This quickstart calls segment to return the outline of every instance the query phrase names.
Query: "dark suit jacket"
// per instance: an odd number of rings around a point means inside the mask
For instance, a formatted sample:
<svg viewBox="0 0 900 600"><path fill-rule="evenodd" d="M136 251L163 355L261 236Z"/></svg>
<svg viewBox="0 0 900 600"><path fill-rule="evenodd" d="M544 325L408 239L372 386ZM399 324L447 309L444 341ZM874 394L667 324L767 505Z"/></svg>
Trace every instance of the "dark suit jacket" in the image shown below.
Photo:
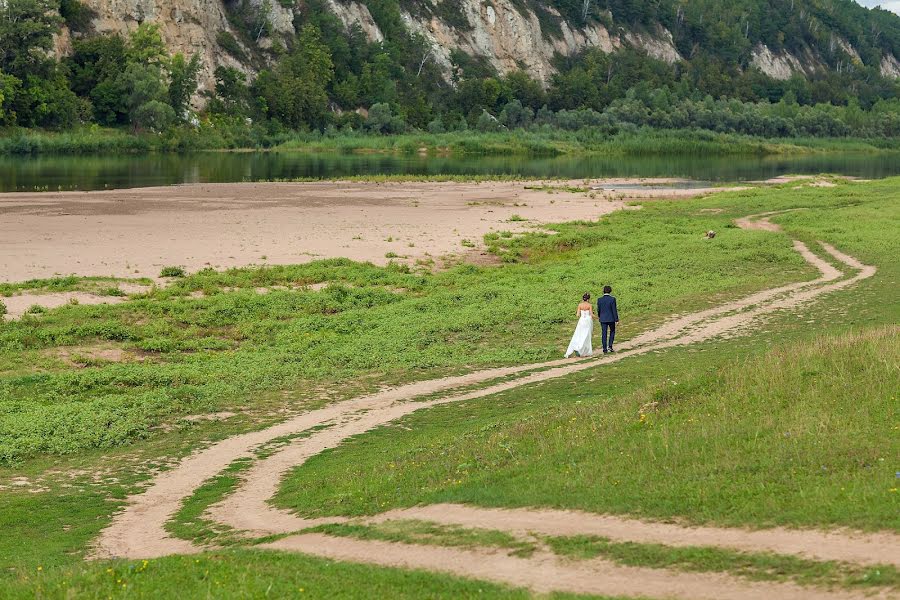
<svg viewBox="0 0 900 600"><path fill-rule="evenodd" d="M610 295L604 295L599 298L597 303L599 320L602 323L617 323L619 319L617 308L616 298Z"/></svg>

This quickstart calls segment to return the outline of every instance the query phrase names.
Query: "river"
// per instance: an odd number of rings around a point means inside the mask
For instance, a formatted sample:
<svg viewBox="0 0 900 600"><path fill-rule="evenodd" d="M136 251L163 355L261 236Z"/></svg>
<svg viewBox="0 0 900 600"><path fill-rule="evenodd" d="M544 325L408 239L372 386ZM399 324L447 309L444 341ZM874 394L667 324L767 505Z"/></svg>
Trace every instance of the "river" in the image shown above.
<svg viewBox="0 0 900 600"><path fill-rule="evenodd" d="M514 156L423 157L419 156L323 154L292 152L212 152L208 153L107 156L66 156L0 157L0 192L21 191L94 190L196 183L285 180L302 178L329 179L358 175L389 174L459 174L470 175L507 174L533 178L675 177L714 182L759 180L785 174L810 174L829 173L866 178L879 178L900 174L900 157L896 154L834 153L815 155L753 157L741 156L709 157L658 156L644 157L566 156L549 158Z"/></svg>

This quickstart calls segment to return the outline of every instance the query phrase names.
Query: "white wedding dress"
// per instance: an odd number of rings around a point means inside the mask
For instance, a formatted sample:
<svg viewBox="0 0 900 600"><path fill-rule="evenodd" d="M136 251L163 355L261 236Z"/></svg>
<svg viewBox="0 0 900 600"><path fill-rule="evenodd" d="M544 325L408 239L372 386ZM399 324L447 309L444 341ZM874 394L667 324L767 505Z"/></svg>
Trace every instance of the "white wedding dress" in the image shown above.
<svg viewBox="0 0 900 600"><path fill-rule="evenodd" d="M580 357L592 356L592 341L593 323L592 312L589 310L581 310L578 322L576 328L565 355L566 359L576 353Z"/></svg>

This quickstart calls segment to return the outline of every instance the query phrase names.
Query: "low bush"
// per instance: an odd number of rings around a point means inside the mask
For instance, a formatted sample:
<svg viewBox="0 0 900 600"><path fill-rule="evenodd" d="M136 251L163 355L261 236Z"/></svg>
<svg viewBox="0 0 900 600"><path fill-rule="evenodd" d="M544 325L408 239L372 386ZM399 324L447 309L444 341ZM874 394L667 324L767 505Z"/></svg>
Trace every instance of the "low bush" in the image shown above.
<svg viewBox="0 0 900 600"><path fill-rule="evenodd" d="M185 270L181 267L173 266L169 266L163 268L160 273L160 277L171 278L181 278L186 275Z"/></svg>

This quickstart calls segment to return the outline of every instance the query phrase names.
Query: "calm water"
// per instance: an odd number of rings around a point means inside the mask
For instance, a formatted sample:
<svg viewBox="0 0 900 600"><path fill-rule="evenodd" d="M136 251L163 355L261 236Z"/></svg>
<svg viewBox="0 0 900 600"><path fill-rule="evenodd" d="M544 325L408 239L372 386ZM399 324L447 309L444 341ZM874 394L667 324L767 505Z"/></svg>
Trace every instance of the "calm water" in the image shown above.
<svg viewBox="0 0 900 600"><path fill-rule="evenodd" d="M0 157L0 191L91 190L191 183L252 181L301 178L330 178L354 175L377 174L512 174L533 177L597 178L602 177L679 177L708 181L733 181L763 179L787 173L808 174L831 173L868 178L878 178L900 174L900 158L896 155L830 154L826 156L701 158L697 157L560 157L550 158L504 157L429 158L415 156L370 156L279 152L275 153L205 153L186 155Z"/></svg>

